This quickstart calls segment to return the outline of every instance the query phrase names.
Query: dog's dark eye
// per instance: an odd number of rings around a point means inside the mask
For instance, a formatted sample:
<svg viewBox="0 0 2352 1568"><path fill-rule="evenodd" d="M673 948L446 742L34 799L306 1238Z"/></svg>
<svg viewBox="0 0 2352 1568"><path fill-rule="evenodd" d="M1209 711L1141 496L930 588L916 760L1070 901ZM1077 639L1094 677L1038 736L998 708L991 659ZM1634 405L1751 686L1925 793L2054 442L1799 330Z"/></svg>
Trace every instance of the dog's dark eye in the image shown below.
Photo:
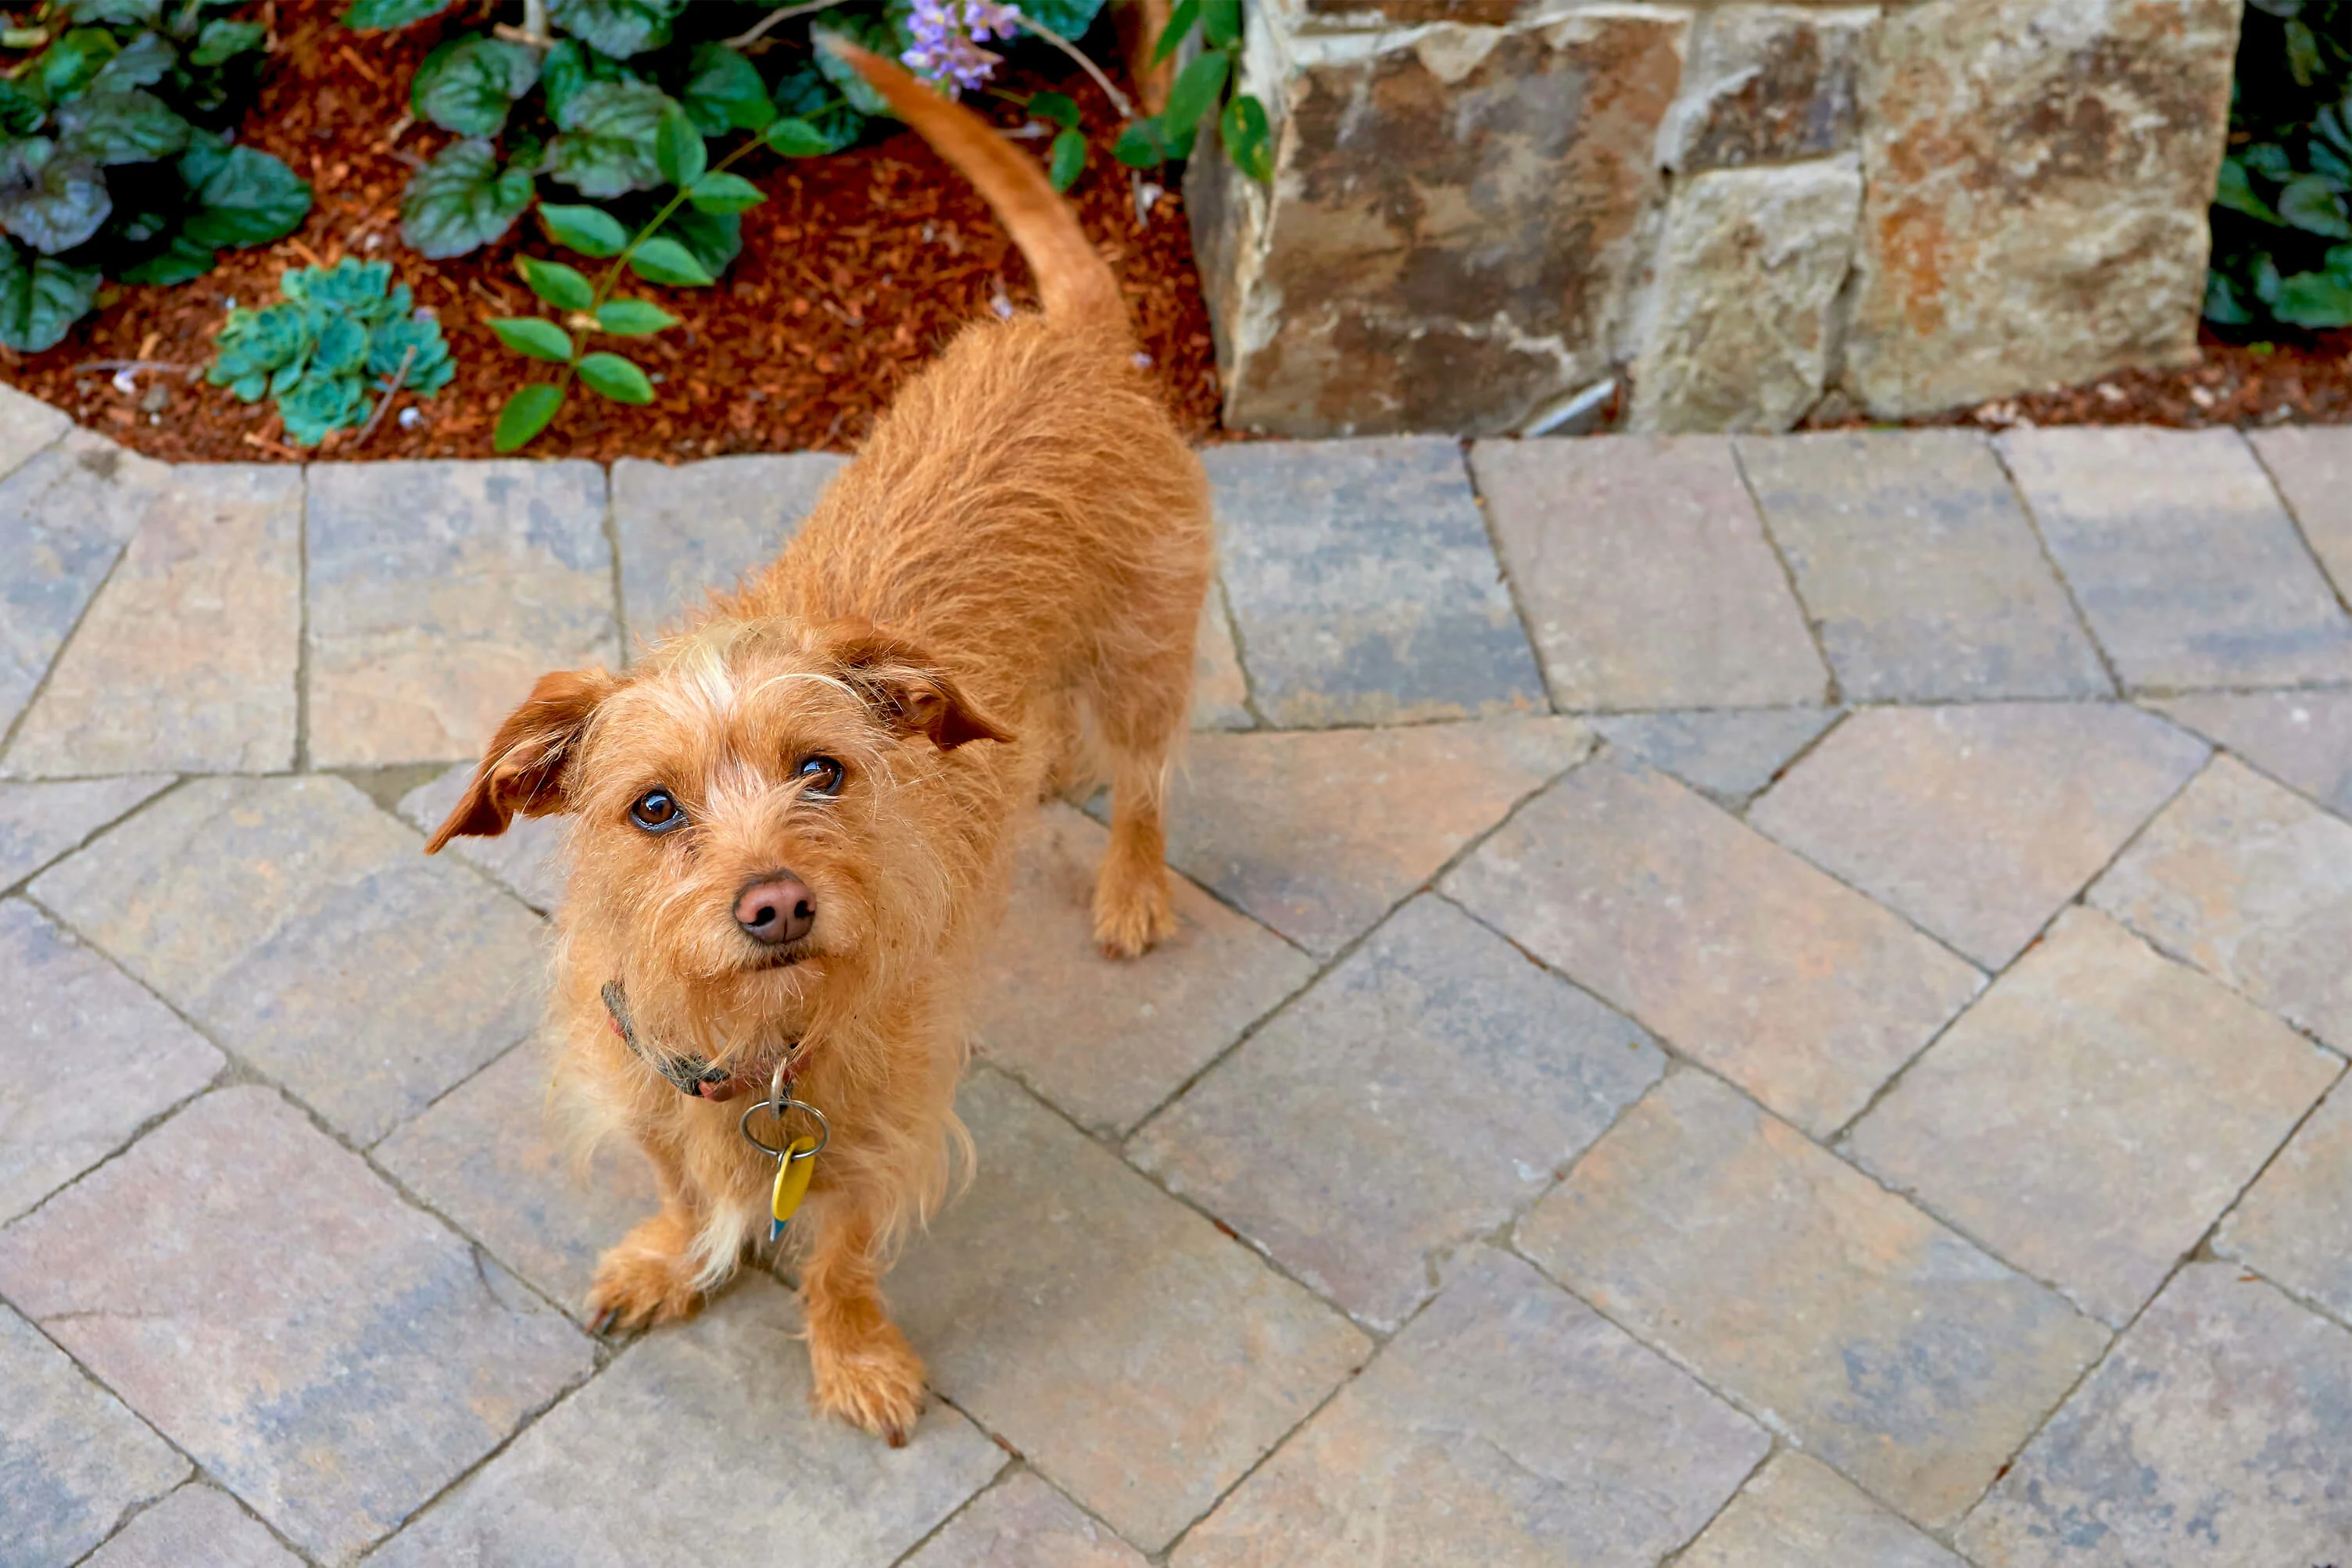
<svg viewBox="0 0 2352 1568"><path fill-rule="evenodd" d="M633 822L646 831L656 834L666 833L686 823L684 811L667 790L656 788L646 793L632 805L629 814Z"/></svg>
<svg viewBox="0 0 2352 1568"><path fill-rule="evenodd" d="M837 761L825 756L811 756L802 761L797 771L799 777L804 781L804 794L829 796L838 792L844 781L845 770Z"/></svg>

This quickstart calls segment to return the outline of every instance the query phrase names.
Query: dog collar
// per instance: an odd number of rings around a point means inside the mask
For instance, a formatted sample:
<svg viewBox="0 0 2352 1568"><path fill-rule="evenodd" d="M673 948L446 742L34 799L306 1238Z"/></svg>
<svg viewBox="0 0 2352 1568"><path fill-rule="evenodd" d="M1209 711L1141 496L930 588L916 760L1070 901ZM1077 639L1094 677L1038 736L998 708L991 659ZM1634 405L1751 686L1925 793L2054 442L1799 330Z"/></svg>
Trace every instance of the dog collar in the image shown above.
<svg viewBox="0 0 2352 1568"><path fill-rule="evenodd" d="M733 1074L697 1054L676 1055L649 1047L637 1037L621 983L617 979L603 985L601 992L611 1027L634 1054L652 1067L681 1092L690 1097L718 1101L732 1098L738 1088ZM793 1075L792 1058L799 1041L787 1043L779 1065L787 1089Z"/></svg>

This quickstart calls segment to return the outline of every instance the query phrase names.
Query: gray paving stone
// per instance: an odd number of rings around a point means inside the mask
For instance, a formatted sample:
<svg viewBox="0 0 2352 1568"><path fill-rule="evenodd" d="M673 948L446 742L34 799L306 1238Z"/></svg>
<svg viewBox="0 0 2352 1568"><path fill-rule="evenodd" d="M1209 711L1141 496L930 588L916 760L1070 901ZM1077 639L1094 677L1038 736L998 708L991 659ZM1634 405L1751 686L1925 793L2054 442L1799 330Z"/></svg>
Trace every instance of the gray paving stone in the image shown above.
<svg viewBox="0 0 2352 1568"><path fill-rule="evenodd" d="M562 852L569 819L560 816L515 817L504 833L495 837L465 837L452 839L443 851L468 862L541 913L551 912L562 900L564 886ZM399 815L429 837L457 805L478 764L469 762L457 764L405 795L398 803Z"/></svg>
<svg viewBox="0 0 2352 1568"><path fill-rule="evenodd" d="M188 1462L121 1403L96 1384L17 1313L0 1304L0 1388L6 1391L7 1418L0 1423L0 1568L49 1568L76 1561L108 1534L126 1510L168 1491L191 1471Z"/></svg>
<svg viewBox="0 0 2352 1568"><path fill-rule="evenodd" d="M1168 817L1171 864L1322 959L1329 957L1436 873L1467 842L1502 820L1515 805L1590 753L1592 732L1570 719L1511 719L1473 723L1316 733L1197 734L1191 740L1172 782Z"/></svg>
<svg viewBox="0 0 2352 1568"><path fill-rule="evenodd" d="M2234 1264L2193 1264L2183 1269L2024 1452L1958 1533L1957 1545L1977 1562L2009 1568L2232 1568L2249 1564L2315 1565L2340 1562L2352 1534L2352 1489L2345 1484L2345 1455L2352 1449L2352 1332L2301 1310L2266 1283L2243 1279Z"/></svg>
<svg viewBox="0 0 2352 1568"><path fill-rule="evenodd" d="M2342 1051L2352 1047L2352 970L2343 960L2352 949L2352 827L2226 756L2217 757L2090 889L2089 901L2132 927L2161 951L2182 957Z"/></svg>
<svg viewBox="0 0 2352 1568"><path fill-rule="evenodd" d="M2101 1327L1703 1074L1676 1072L1618 1122L1518 1228L1519 1248L1612 1320L1661 1348L1926 1528L1953 1524L2107 1342Z"/></svg>
<svg viewBox="0 0 2352 1568"><path fill-rule="evenodd" d="M85 1568L302 1568L300 1561L225 1493L201 1483L184 1486L140 1515L86 1561Z"/></svg>
<svg viewBox="0 0 2352 1568"><path fill-rule="evenodd" d="M1013 1072L1066 1113L1094 1130L1124 1134L1313 974L1315 964L1295 947L1177 877L1171 881L1181 932L1139 960L1107 960L1093 941L1090 900L1108 837L1101 825L1058 802L1048 806L1020 844L1009 910L982 960L972 1014L972 1037L982 1055Z"/></svg>
<svg viewBox="0 0 2352 1568"><path fill-rule="evenodd" d="M2352 1325L2352 1091L2339 1083L2239 1203L2215 1237L2214 1250L2244 1262Z"/></svg>
<svg viewBox="0 0 2352 1568"><path fill-rule="evenodd" d="M2232 752L2265 773L2308 795L2340 815L2352 815L2352 690L2302 690L2275 692L2206 694L2152 700L2145 704Z"/></svg>
<svg viewBox="0 0 2352 1568"><path fill-rule="evenodd" d="M1736 464L1728 440L1719 437L1479 441L1470 462L1556 703L1570 710L1631 710L1820 703L1827 696L1827 675Z"/></svg>
<svg viewBox="0 0 2352 1568"><path fill-rule="evenodd" d="M810 1408L811 1383L796 1305L781 1285L751 1271L693 1321L649 1333L369 1560L371 1568L648 1568L652 1565L888 1564L944 1520L1006 1462L1005 1454L954 1410L933 1406L907 1447L897 1450Z"/></svg>
<svg viewBox="0 0 2352 1568"><path fill-rule="evenodd" d="M979 1497L919 1551L905 1560L900 1568L1146 1568L1143 1556L1105 1527L1071 1504L1032 1472L1023 1472Z"/></svg>
<svg viewBox="0 0 2352 1568"><path fill-rule="evenodd" d="M1424 894L1405 905L1348 958L1148 1125L1129 1144L1130 1159L1261 1247L1290 1273L1372 1328L1392 1331L1433 1293L1433 1264L1456 1246L1493 1230L1535 1197L1664 1071L1665 1058L1637 1026L1544 971L1443 900Z"/></svg>
<svg viewBox="0 0 2352 1568"><path fill-rule="evenodd" d="M2127 705L2035 703L1865 710L1853 715L1749 809L1748 823L1912 920L1990 970L2004 967L2047 922L2201 766L2210 751L2193 736Z"/></svg>
<svg viewBox="0 0 2352 1568"><path fill-rule="evenodd" d="M2341 1070L2342 1062L2207 977L2162 958L2102 914L2074 909L1936 1043L1853 1130L1852 1153L1863 1167L1958 1225L2010 1262L2054 1284L2086 1311L2117 1327L2129 1321L2255 1174Z"/></svg>
<svg viewBox="0 0 2352 1568"><path fill-rule="evenodd" d="M1676 1368L1516 1259L1490 1251L1468 1262L1365 1372L1183 1541L1171 1559L1176 1568L1297 1568L1384 1562L1518 1568L1572 1562L1584 1568L1648 1565L1695 1533L1768 1451L1768 1435Z"/></svg>
<svg viewBox="0 0 2352 1568"><path fill-rule="evenodd" d="M2132 688L2193 689L2352 679L2352 626L2252 454L2234 430L2174 431L2133 426L2013 431L2000 437L2001 451L2087 619L2126 683Z"/></svg>
<svg viewBox="0 0 2352 1568"><path fill-rule="evenodd" d="M1761 1469L1677 1562L1677 1568L1967 1568L1962 1560L1877 1503L1824 1465L1795 1450L1783 1450Z"/></svg>
<svg viewBox="0 0 2352 1568"><path fill-rule="evenodd" d="M2352 583L2352 429L2329 426L2298 426L2248 432L2246 436L2297 521L2305 539L2340 592Z"/></svg>
<svg viewBox="0 0 2352 1568"><path fill-rule="evenodd" d="M613 520L619 548L622 598L629 655L674 626L686 611L700 606L710 590L727 590L779 554L847 458L834 453L726 457L673 467L625 457L612 469Z"/></svg>
<svg viewBox="0 0 2352 1568"><path fill-rule="evenodd" d="M348 1136L370 1143L526 1035L537 1021L545 962L541 922L461 864L422 857L420 840L342 779L315 775L276 780L199 779L173 793L35 880L34 896L239 1057L279 1079Z"/></svg>
<svg viewBox="0 0 2352 1568"><path fill-rule="evenodd" d="M1601 761L1574 772L1522 810L1444 879L1444 889L1530 952L1810 1131L1823 1134L1844 1122L1977 992L1983 976L1900 921L1664 776Z"/></svg>
<svg viewBox="0 0 2352 1568"><path fill-rule="evenodd" d="M622 647L614 602L612 552L604 532L605 476L594 463L509 461L322 464L308 470L309 742L311 765L325 768L450 761L478 755L498 723L548 670L616 662Z"/></svg>
<svg viewBox="0 0 2352 1568"><path fill-rule="evenodd" d="M250 1085L208 1094L67 1193L0 1233L0 1291L149 1420L308 1552L342 1562L393 1528L591 1367L590 1342L435 1219L407 1205L362 1162L331 1141L270 1089Z"/></svg>
<svg viewBox="0 0 2352 1568"><path fill-rule="evenodd" d="M1736 808L1771 782L1785 764L1841 715L1837 709L1791 708L1633 714L1595 719L1594 725L1611 743L1650 766L1682 780L1726 806Z"/></svg>
<svg viewBox="0 0 2352 1568"><path fill-rule="evenodd" d="M301 580L302 471L293 468L250 465L190 465L174 469L110 577L91 604L5 753L7 773L38 777L165 770L255 773L289 770L294 763Z"/></svg>
<svg viewBox="0 0 2352 1568"><path fill-rule="evenodd" d="M60 931L29 903L10 898L0 904L0 1221L23 1212L127 1142L141 1125L205 1087L226 1064L222 1054L111 965Z"/></svg>
<svg viewBox="0 0 2352 1568"><path fill-rule="evenodd" d="M536 1038L517 1047L384 1140L373 1152L381 1166L553 1300L578 1318L598 1255L659 1205L651 1169L637 1150L625 1141L610 1142L578 1164L558 1132L559 1110L548 1099L549 1044Z"/></svg>
<svg viewBox="0 0 2352 1568"><path fill-rule="evenodd" d="M933 1386L1025 1456L1050 1481L1147 1552L1164 1548L1362 1362L1371 1347L1346 1321L1054 1116L1007 1079L982 1068L965 1084L960 1107L978 1142L980 1175L971 1191L912 1247L892 1277L891 1295L908 1336L928 1361Z"/></svg>
<svg viewBox="0 0 2352 1568"><path fill-rule="evenodd" d="M61 410L12 388L0 385L0 478L16 469L74 427L72 419Z"/></svg>
<svg viewBox="0 0 2352 1568"><path fill-rule="evenodd" d="M1194 691L1191 725L1195 730L1232 730L1255 728L1255 721L1248 707L1248 687L1230 621L1222 584L1213 581L1203 605L1196 645Z"/></svg>
<svg viewBox="0 0 2352 1568"><path fill-rule="evenodd" d="M1958 431L1832 433L1738 441L1738 457L1825 647L1845 700L1865 701L2099 697L2112 690L2093 646L2045 560L2003 471L1981 437Z"/></svg>
<svg viewBox="0 0 2352 1568"><path fill-rule="evenodd" d="M1512 607L1459 452L1451 438L1396 437L1344 441L1224 446L1202 453L1215 492L1223 578L1260 711L1277 729L1397 722L1545 710L1549 705L1528 639Z"/></svg>
<svg viewBox="0 0 2352 1568"><path fill-rule="evenodd" d="M174 782L171 775L135 775L124 777L35 783L0 783L0 889L13 887Z"/></svg>

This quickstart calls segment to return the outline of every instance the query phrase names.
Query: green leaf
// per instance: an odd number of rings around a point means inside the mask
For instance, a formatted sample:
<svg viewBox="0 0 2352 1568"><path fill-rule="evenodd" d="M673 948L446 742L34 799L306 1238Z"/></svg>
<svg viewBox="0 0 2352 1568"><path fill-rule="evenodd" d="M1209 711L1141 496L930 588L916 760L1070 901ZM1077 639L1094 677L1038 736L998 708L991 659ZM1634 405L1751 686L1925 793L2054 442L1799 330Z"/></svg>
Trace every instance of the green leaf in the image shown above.
<svg viewBox="0 0 2352 1568"><path fill-rule="evenodd" d="M2215 205L2241 213L2274 226L2285 226L2284 220L2254 193L2243 164L2235 156L2226 156L2221 162L2214 200Z"/></svg>
<svg viewBox="0 0 2352 1568"><path fill-rule="evenodd" d="M470 35L444 42L426 56L411 82L411 109L416 116L464 137L491 137L504 129L511 106L538 81L541 56L531 48L482 35Z"/></svg>
<svg viewBox="0 0 2352 1568"><path fill-rule="evenodd" d="M1154 115L1129 122L1122 130L1112 149L1114 157L1123 163L1135 168L1152 168L1164 162L1167 154L1159 117Z"/></svg>
<svg viewBox="0 0 2352 1568"><path fill-rule="evenodd" d="M179 64L178 51L163 34L151 32L141 35L106 61L88 85L88 91L109 91L152 86L166 78Z"/></svg>
<svg viewBox="0 0 2352 1568"><path fill-rule="evenodd" d="M2288 68L2297 85L2307 89L2320 74L2322 66L2317 41L2310 27L2298 18L2289 18L2284 27Z"/></svg>
<svg viewBox="0 0 2352 1568"><path fill-rule="evenodd" d="M816 127L797 117L778 118L766 128L765 139L772 150L786 157L807 157L824 155L838 150L834 142Z"/></svg>
<svg viewBox="0 0 2352 1568"><path fill-rule="evenodd" d="M570 363L573 353L572 341L568 333L555 323L541 318L491 318L486 323L507 347L531 357L557 363Z"/></svg>
<svg viewBox="0 0 2352 1568"><path fill-rule="evenodd" d="M493 432L494 450L503 455L520 449L545 429L562 405L564 395L558 386L537 383L516 391L503 405Z"/></svg>
<svg viewBox="0 0 2352 1568"><path fill-rule="evenodd" d="M1201 0L1180 0L1156 43L1152 57L1152 64L1157 65L1175 53L1198 20Z"/></svg>
<svg viewBox="0 0 2352 1568"><path fill-rule="evenodd" d="M664 179L680 188L691 187L708 167L707 148L701 133L683 109L673 106L665 109L658 121L656 134L656 160Z"/></svg>
<svg viewBox="0 0 2352 1568"><path fill-rule="evenodd" d="M2256 298L2267 306L2276 300L2281 286L2281 277L2274 260L2267 252L2256 254L2252 268L2252 283Z"/></svg>
<svg viewBox="0 0 2352 1568"><path fill-rule="evenodd" d="M1021 13L1066 40L1076 42L1085 35L1102 8L1103 0L1024 0L1019 8Z"/></svg>
<svg viewBox="0 0 2352 1568"><path fill-rule="evenodd" d="M730 129L756 132L764 130L778 114L757 68L742 55L720 43L708 42L696 46L689 61L689 76L679 95L681 104L704 133L718 135Z"/></svg>
<svg viewBox="0 0 2352 1568"><path fill-rule="evenodd" d="M2352 326L2352 287L2324 272L2302 272L2282 279L2274 299L2270 301L2272 314L2282 322L2312 329L2326 329Z"/></svg>
<svg viewBox="0 0 2352 1568"><path fill-rule="evenodd" d="M179 153L188 144L191 130L188 121L150 92L139 88L121 90L89 92L58 108L58 152L79 153L103 166L151 162Z"/></svg>
<svg viewBox="0 0 2352 1568"><path fill-rule="evenodd" d="M341 17L343 26L357 30L381 30L403 27L446 10L453 0L357 0Z"/></svg>
<svg viewBox="0 0 2352 1568"><path fill-rule="evenodd" d="M456 370L437 321L410 318L383 323L372 333L367 367L368 372L386 384L397 373L410 348L416 350L402 385L420 395L433 395L450 384Z"/></svg>
<svg viewBox="0 0 2352 1568"><path fill-rule="evenodd" d="M2281 191L2277 205L2279 214L2295 227L2332 238L2352 238L2352 222L2347 222L2343 200L2322 175L2303 175L2290 183Z"/></svg>
<svg viewBox="0 0 2352 1568"><path fill-rule="evenodd" d="M76 268L47 257L32 255L8 239L0 238L0 344L19 353L36 353L54 346L94 303L101 275L96 268Z"/></svg>
<svg viewBox="0 0 2352 1568"><path fill-rule="evenodd" d="M112 23L130 26L152 26L160 19L163 0L70 0L65 8L69 18L78 22Z"/></svg>
<svg viewBox="0 0 2352 1568"><path fill-rule="evenodd" d="M585 311L593 304L594 288L583 274L567 265L529 257L520 258L520 267L528 285L540 299L559 310Z"/></svg>
<svg viewBox="0 0 2352 1568"><path fill-rule="evenodd" d="M541 204L539 212L543 225L552 240L590 258L604 258L619 255L628 243L629 234L619 222L600 208L583 205Z"/></svg>
<svg viewBox="0 0 2352 1568"><path fill-rule="evenodd" d="M1160 122L1172 132L1190 130L1217 103L1224 87L1231 62L1229 56L1220 49L1202 53L1182 68L1171 89Z"/></svg>
<svg viewBox="0 0 2352 1568"><path fill-rule="evenodd" d="M593 199L606 199L659 185L664 180L655 146L664 113L676 106L656 89L640 83L591 82L580 88L566 105L565 128L549 146L552 176Z"/></svg>
<svg viewBox="0 0 2352 1568"><path fill-rule="evenodd" d="M11 82L0 78L0 136L15 136L26 134L38 128L47 115L45 106Z"/></svg>
<svg viewBox="0 0 2352 1568"><path fill-rule="evenodd" d="M738 215L704 213L688 206L673 212L657 231L658 236L677 242L712 279L721 275L741 251L741 220Z"/></svg>
<svg viewBox="0 0 2352 1568"><path fill-rule="evenodd" d="M354 374L364 366L369 334L364 323L348 315L335 315L324 322L319 333L312 361L313 371L331 375Z"/></svg>
<svg viewBox="0 0 2352 1568"><path fill-rule="evenodd" d="M1026 107L1030 114L1067 130L1075 130L1080 125L1080 114L1076 102L1064 93L1042 91L1033 95Z"/></svg>
<svg viewBox="0 0 2352 1568"><path fill-rule="evenodd" d="M667 44L673 21L687 9L687 0L551 0L549 12L551 24L608 56L624 59Z"/></svg>
<svg viewBox="0 0 2352 1568"><path fill-rule="evenodd" d="M289 440L298 447L315 447L333 430L362 424L367 405L365 387L356 375L310 374L278 398L278 405Z"/></svg>
<svg viewBox="0 0 2352 1568"><path fill-rule="evenodd" d="M33 137L0 145L0 226L47 256L78 247L97 233L113 209L104 177L93 160L61 151L47 138Z"/></svg>
<svg viewBox="0 0 2352 1568"><path fill-rule="evenodd" d="M1230 49L1240 42L1242 21L1240 0L1202 0L1202 24L1203 39L1210 48L1222 50Z"/></svg>
<svg viewBox="0 0 2352 1568"><path fill-rule="evenodd" d="M171 286L191 281L206 274L218 263L215 248L191 241L183 234L174 234L162 249L114 274L121 281L133 284Z"/></svg>
<svg viewBox="0 0 2352 1568"><path fill-rule="evenodd" d="M812 38L819 33L836 34L883 57L895 59L910 43L904 32L887 15L873 16L838 8L823 13L812 24ZM814 61L824 77L862 116L896 119L887 101L845 60L820 47ZM779 99L779 109L792 110Z"/></svg>
<svg viewBox="0 0 2352 1568"><path fill-rule="evenodd" d="M586 354L578 364L579 378L599 395L621 403L643 405L654 401L654 389L642 370L622 356L604 351Z"/></svg>
<svg viewBox="0 0 2352 1568"><path fill-rule="evenodd" d="M101 28L74 28L56 39L40 56L35 77L41 95L52 104L65 100L88 88L105 65L121 49L113 34Z"/></svg>
<svg viewBox="0 0 2352 1568"><path fill-rule="evenodd" d="M630 336L650 335L676 323L677 319L651 301L631 299L612 300L596 309L596 317L601 329L614 335Z"/></svg>
<svg viewBox="0 0 2352 1568"><path fill-rule="evenodd" d="M835 89L829 78L813 62L778 78L771 92L780 115L797 119L816 134L827 151L838 151L854 143L862 135L867 117L845 100ZM806 156L806 152L789 152L772 137L770 145L786 155Z"/></svg>
<svg viewBox="0 0 2352 1568"><path fill-rule="evenodd" d="M2218 271L2209 271L2204 306L2201 312L2205 320L2220 325L2243 325L2252 323L2254 317L2239 300L2235 289L2228 279Z"/></svg>
<svg viewBox="0 0 2352 1568"><path fill-rule="evenodd" d="M2302 9L2305 0L2248 0L2253 7L2281 18L2291 18L2296 16Z"/></svg>
<svg viewBox="0 0 2352 1568"><path fill-rule="evenodd" d="M698 212L718 215L738 213L766 202L765 194L749 181L730 173L705 174L695 182L689 194L690 204Z"/></svg>
<svg viewBox="0 0 2352 1568"><path fill-rule="evenodd" d="M234 386L242 399L250 402L261 395L272 373L306 361L312 342L306 311L297 305L282 303L258 310L232 308L215 342L215 358L205 377L212 384Z"/></svg>
<svg viewBox="0 0 2352 1568"><path fill-rule="evenodd" d="M530 173L511 166L500 172L492 144L481 139L451 142L413 175L401 201L403 239L428 259L442 259L466 254L505 235L530 205L533 192Z"/></svg>
<svg viewBox="0 0 2352 1568"><path fill-rule="evenodd" d="M689 251L675 240L658 236L645 241L629 256L629 268L640 277L657 284L686 287L708 287L716 279Z"/></svg>
<svg viewBox="0 0 2352 1568"><path fill-rule="evenodd" d="M1261 184L1270 184L1274 173L1267 117L1262 104L1253 95L1238 94L1228 102L1220 121L1221 138L1230 158L1246 175Z"/></svg>
<svg viewBox="0 0 2352 1568"><path fill-rule="evenodd" d="M264 47L267 39L267 27L257 22L214 19L203 24L195 46L189 55L190 63L200 68L215 68L238 56Z"/></svg>
<svg viewBox="0 0 2352 1568"><path fill-rule="evenodd" d="M1049 180L1055 191L1066 192L1084 173L1087 161L1088 144L1082 132L1073 129L1063 131L1055 138L1050 150Z"/></svg>

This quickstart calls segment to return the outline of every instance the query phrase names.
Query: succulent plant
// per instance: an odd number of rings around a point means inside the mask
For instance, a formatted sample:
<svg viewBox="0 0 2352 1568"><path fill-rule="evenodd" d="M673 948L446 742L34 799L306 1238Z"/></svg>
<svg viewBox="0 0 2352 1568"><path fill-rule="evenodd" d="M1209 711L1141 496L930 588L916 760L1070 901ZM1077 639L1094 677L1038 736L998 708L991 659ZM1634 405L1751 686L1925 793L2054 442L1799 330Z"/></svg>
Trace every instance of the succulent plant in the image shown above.
<svg viewBox="0 0 2352 1568"><path fill-rule="evenodd" d="M447 384L456 373L437 321L415 310L408 286L390 287L390 265L346 258L331 268L307 268L285 272L280 280L281 302L257 309L233 308L217 341L217 354L206 378L247 403L275 397L290 440L300 447L316 447L334 429L360 425L369 413L371 380L378 392L399 386L429 396Z"/></svg>

